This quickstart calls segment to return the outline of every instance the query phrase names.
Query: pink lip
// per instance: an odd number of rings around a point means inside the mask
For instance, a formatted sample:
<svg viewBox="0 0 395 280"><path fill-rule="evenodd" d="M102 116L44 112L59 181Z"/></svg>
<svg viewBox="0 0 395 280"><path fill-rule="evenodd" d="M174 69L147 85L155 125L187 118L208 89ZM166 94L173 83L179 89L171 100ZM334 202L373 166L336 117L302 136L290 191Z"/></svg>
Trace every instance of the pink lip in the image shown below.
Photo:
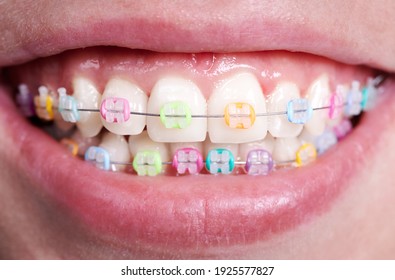
<svg viewBox="0 0 395 280"><path fill-rule="evenodd" d="M214 176L209 175L174 177L161 177L150 178L118 173L104 172L70 156L60 145L36 128L28 124L17 112L9 97L2 92L0 105L2 112L0 120L13 143L13 147L20 151L18 166L36 191L44 194L67 210L69 214L76 217L91 229L105 236L110 236L122 243L149 247L181 249L205 248L211 246L223 247L239 244L252 243L293 228L328 209L333 201L347 188L349 181L362 169L369 165L368 159L375 153L374 146L389 123L382 120L382 114L395 116L395 112L386 103L395 101L395 96L388 94L375 110L365 115L360 125L342 142L312 164L298 169L278 171L267 177L231 176ZM395 90L395 82L387 82L386 91Z"/></svg>

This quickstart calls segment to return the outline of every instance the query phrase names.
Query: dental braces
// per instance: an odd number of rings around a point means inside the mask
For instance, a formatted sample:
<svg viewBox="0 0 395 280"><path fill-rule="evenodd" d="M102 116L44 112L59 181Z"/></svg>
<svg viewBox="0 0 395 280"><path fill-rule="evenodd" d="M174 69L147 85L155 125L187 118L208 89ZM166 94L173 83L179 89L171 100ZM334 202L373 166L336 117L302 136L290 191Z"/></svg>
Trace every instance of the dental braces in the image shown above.
<svg viewBox="0 0 395 280"><path fill-rule="evenodd" d="M237 166L243 166L244 172L250 175L267 175L272 171L276 169L293 166L297 167L308 164L310 162L314 161L317 156L317 151L313 145L309 143L305 143L297 150L295 160L279 162L275 162L270 153L264 149L256 149L249 151L246 161L237 161L232 153L229 149L221 148L210 150L204 161L202 155L198 149L190 147L176 150L172 161L168 161L162 162L159 151L141 151L136 154L132 162L118 162L110 160L110 155L107 150L101 147L93 146L89 147L84 156L85 161L89 162L94 165L99 169L117 171L117 166L121 165L126 166L132 166L134 171L140 176L155 176L164 172L163 167L170 165L175 169L178 175L182 175L189 174L193 175L200 174L204 167L211 174L230 174L235 170ZM67 145L73 145L70 141Z"/></svg>
<svg viewBox="0 0 395 280"><path fill-rule="evenodd" d="M200 174L205 166L208 173L213 174L231 174L239 166L237 173L242 169L247 175L267 175L271 172L278 169L303 166L315 160L317 156L325 152L348 134L352 130L352 125L350 119L344 119L335 127L332 130L326 129L323 134L316 138L313 143L304 142L295 153L295 159L286 161L274 161L270 152L262 148L251 149L248 153L245 161L238 160L229 149L223 148L212 149L208 153L205 160L199 150L194 147L187 147L176 150L171 161L162 161L160 152L153 150L146 150L138 151L134 156L132 162L124 162L112 161L109 152L101 146L92 146L88 148L84 154L83 158L100 169L107 170L117 171L119 166L131 166L135 172L140 176L156 176L164 172L164 166L172 166L176 171L178 175L191 174ZM79 154L77 141L66 138L61 141L75 157Z"/></svg>
<svg viewBox="0 0 395 280"><path fill-rule="evenodd" d="M46 87L39 87L40 95L34 99L35 109L32 103L21 102L30 97L26 85L20 85L20 94L16 97L19 104L29 105L21 108L23 113L28 116L33 116L32 107L38 115L47 120L53 119L54 109L58 110L64 120L76 123L79 119L75 112L100 112L103 118L110 122L122 122L127 121L129 115L141 115L149 117L160 117L166 128L183 128L189 125L191 118L224 118L228 126L234 128L250 128L257 117L286 115L290 122L300 124L307 122L313 111L326 109L330 119L334 119L341 113L340 109L344 107L346 116L354 116L373 107L380 93L378 88L385 80L385 76L378 76L374 79L369 78L366 87L360 90L360 84L356 81L352 82L351 89L348 93L344 103L342 97L344 93L340 87L330 97L328 106L310 108L307 98L293 99L288 102L286 111L255 114L253 107L245 103L231 103L226 106L224 114L218 115L192 115L185 103L179 102L167 103L162 108L160 114L133 112L129 110L129 104L119 98L108 98L103 100L100 109L93 109L79 108L76 101L72 96L68 96L64 87L58 90L59 95L58 106L54 106L52 97L50 96ZM160 152L148 150L139 151L135 154L132 162L119 162L111 160L109 152L100 146L90 146L84 154L84 159L100 169L117 171L117 166L132 166L135 172L141 176L155 176L164 172L163 166L172 166L176 171L178 175L202 173L204 166L209 174L230 174L239 169L250 175L267 175L274 170L283 168L303 166L315 160L318 155L323 153L348 134L352 127L351 121L346 118L331 130L327 130L312 143L303 143L297 151L294 160L277 162L273 160L271 153L264 149L258 148L249 151L245 161L237 160L229 149L221 148L210 150L207 155L205 160L198 149L190 147L179 149L175 152L172 161L162 161ZM70 139L64 139L60 142L66 145L73 155L78 155L78 144ZM183 122L174 122L178 118L184 118ZM171 122L164 122L168 118Z"/></svg>
<svg viewBox="0 0 395 280"><path fill-rule="evenodd" d="M44 86L38 87L39 95L33 98L29 92L27 86L23 84L19 86L19 92L17 96L17 101L24 115L29 117L36 115L41 119L49 121L54 119L54 111L57 110L60 114L65 122L77 123L81 119L80 112L100 113L103 120L109 123L123 123L129 121L131 116L159 117L165 128L183 129L187 127L191 124L191 120L200 118L213 119L223 118L228 127L238 129L247 129L253 126L256 118L265 117L286 116L289 122L296 124L304 124L310 120L314 111L328 110L328 117L333 120L341 113L343 108L346 116L356 116L374 106L379 92L378 87L385 79L384 75L380 75L375 78L369 78L366 86L361 89L359 81L353 81L351 85L351 89L346 93L344 88L340 86L331 95L325 106L315 107L310 106L308 99L304 98L293 99L288 102L285 111L257 113L252 105L245 102L238 102L230 103L225 106L223 114L192 114L190 106L186 102L176 101L163 104L159 113L141 112L129 110L132 107L126 98L110 97L104 98L101 103L100 108L82 108L79 104L75 97L68 95L65 88L59 88L57 102L55 102L55 94L49 92L48 88ZM342 96L346 96L344 101Z"/></svg>

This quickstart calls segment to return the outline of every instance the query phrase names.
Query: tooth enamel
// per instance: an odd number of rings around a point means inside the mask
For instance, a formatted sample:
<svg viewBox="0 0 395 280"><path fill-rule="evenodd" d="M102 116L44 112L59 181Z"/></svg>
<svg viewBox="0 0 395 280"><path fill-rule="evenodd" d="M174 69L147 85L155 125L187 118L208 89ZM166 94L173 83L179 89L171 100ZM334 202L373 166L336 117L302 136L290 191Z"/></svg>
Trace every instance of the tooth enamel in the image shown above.
<svg viewBox="0 0 395 280"><path fill-rule="evenodd" d="M202 152L203 152L203 142L182 142L178 143L170 143L170 149L171 155L174 155L175 152L180 149L187 148L194 148Z"/></svg>
<svg viewBox="0 0 395 280"><path fill-rule="evenodd" d="M73 79L73 94L74 98L78 101L80 107L86 109L99 109L101 99L101 95L91 81L85 78L78 77ZM91 112L79 111L80 118L76 125L79 130L84 137L93 137L97 135L100 131L102 127L100 116L97 112Z"/></svg>
<svg viewBox="0 0 395 280"><path fill-rule="evenodd" d="M249 73L240 73L224 81L215 89L208 102L208 115L225 115L225 118L208 118L208 131L211 142L216 143L242 143L256 141L265 138L267 131L267 122L266 117L256 117L255 114L266 113L266 102L259 83L255 76ZM248 114L248 117L234 117L235 114Z"/></svg>
<svg viewBox="0 0 395 280"><path fill-rule="evenodd" d="M207 131L207 118L191 118L190 115L206 115L207 111L206 101L200 90L192 81L176 77L169 77L158 80L152 90L148 103L148 113L161 113L160 117L147 117L147 130L150 138L156 142L193 142L204 141ZM185 117L167 117L172 114L181 115L185 115Z"/></svg>
<svg viewBox="0 0 395 280"><path fill-rule="evenodd" d="M162 172L162 163L170 161L170 156L168 152L168 144L160 142L153 142L148 136L147 132L143 131L141 134L134 136L129 136L129 149L133 157L133 166L138 175L144 176L145 175L154 176Z"/></svg>
<svg viewBox="0 0 395 280"><path fill-rule="evenodd" d="M207 155L211 150L218 149L225 149L230 150L236 160L237 158L239 153L238 152L239 146L238 144L226 143L214 143L209 140L209 139L205 139L207 140L203 143L204 156L207 157Z"/></svg>
<svg viewBox="0 0 395 280"><path fill-rule="evenodd" d="M173 168L177 171L178 174L186 174L184 173L196 174L200 173L204 166L203 159L204 161L203 150L203 142L190 142L188 143L171 143L170 145L171 155L173 155L173 159L172 164Z"/></svg>
<svg viewBox="0 0 395 280"><path fill-rule="evenodd" d="M300 94L299 89L294 83L288 82L280 82L271 94L268 104L268 112L286 112L289 101L300 98ZM292 123L288 120L287 115L282 115L268 117L268 129L273 137L295 137L299 135L303 128L303 124L298 124Z"/></svg>
<svg viewBox="0 0 395 280"><path fill-rule="evenodd" d="M71 137L71 139L75 141L77 143L78 147L78 155L83 156L86 152L87 149L91 146L98 146L100 143L100 138L99 136L91 137L84 137L80 131L78 130L76 130Z"/></svg>
<svg viewBox="0 0 395 280"><path fill-rule="evenodd" d="M146 116L142 115L133 115L129 113L132 112L147 113L147 100L148 98L144 91L134 84L126 80L118 78L113 78L107 83L102 97L101 114L101 119L104 126L110 131L119 135L136 135L142 132L146 123ZM113 109L118 109L119 106L126 106L127 111L129 111L128 118L123 119L123 113L114 112ZM127 104L123 104L124 101Z"/></svg>
<svg viewBox="0 0 395 280"><path fill-rule="evenodd" d="M253 150L259 149L263 149L271 153L273 152L274 146L274 139L270 134L266 134L268 135L263 140L252 142L241 144L239 146L239 150L240 160L245 161L246 161L248 153Z"/></svg>
<svg viewBox="0 0 395 280"><path fill-rule="evenodd" d="M332 115L329 108L328 114L329 118L326 119L326 123L329 127L333 127L338 125L341 121L343 118L344 107L344 103L347 99L347 92L349 91L349 87L345 85L338 85L336 88L336 92L332 95L336 94L337 96L338 97L331 96L330 99L329 105L331 104L331 100L332 98L333 102L338 104L338 106L333 105L334 107L332 110Z"/></svg>
<svg viewBox="0 0 395 280"><path fill-rule="evenodd" d="M128 144L124 136L118 135L111 133L107 132L102 136L102 141L99 146L100 147L105 149L109 153L111 162L128 163L130 162L130 154ZM113 164L111 168L114 171L120 171L125 169L126 165L119 165Z"/></svg>
<svg viewBox="0 0 395 280"><path fill-rule="evenodd" d="M328 106L328 102L330 98L329 78L326 74L322 75L311 84L307 91L307 98L312 108L318 108ZM311 118L305 125L305 129L309 132L314 135L318 135L322 134L325 128L326 121L328 118L328 110L326 109L324 110L314 110Z"/></svg>
<svg viewBox="0 0 395 280"><path fill-rule="evenodd" d="M300 141L299 139L295 137L290 137L292 138L279 138L275 139L273 154L273 159L277 162L294 161L296 157L296 153L300 147L301 145Z"/></svg>

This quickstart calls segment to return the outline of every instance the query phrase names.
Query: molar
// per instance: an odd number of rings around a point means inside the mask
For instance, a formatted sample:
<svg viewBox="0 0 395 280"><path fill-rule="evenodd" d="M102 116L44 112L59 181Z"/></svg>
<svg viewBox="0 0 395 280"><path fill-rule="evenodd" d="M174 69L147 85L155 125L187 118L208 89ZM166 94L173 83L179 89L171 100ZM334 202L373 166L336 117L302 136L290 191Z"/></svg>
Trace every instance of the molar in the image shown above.
<svg viewBox="0 0 395 280"><path fill-rule="evenodd" d="M93 83L89 80L85 78L81 77L77 77L72 80L74 96L78 101L81 108L86 109L99 109L99 105L101 100L101 95ZM93 137L97 135L101 130L103 126L101 122L100 116L97 112L79 111L80 118L76 124L83 137Z"/></svg>
<svg viewBox="0 0 395 280"><path fill-rule="evenodd" d="M256 114L266 113L266 102L259 83L255 76L249 73L240 73L224 81L215 89L208 102L208 115L225 115L224 119L220 118L208 118L208 131L211 142L216 143L242 143L260 140L266 137L267 131L267 122L266 117L256 117ZM249 116L241 117L235 117L231 114L246 114Z"/></svg>
<svg viewBox="0 0 395 280"><path fill-rule="evenodd" d="M189 142L204 141L207 131L207 118L191 118L191 115L207 115L207 106L206 101L199 88L192 81L176 77L167 77L159 80L153 87L148 103L148 113L160 113L160 117L147 117L147 131L149 136L153 141L160 142ZM167 115L184 115L184 117L170 117Z"/></svg>
<svg viewBox="0 0 395 280"><path fill-rule="evenodd" d="M136 85L124 79L116 78L112 78L107 84L103 93L100 114L103 125L110 131L119 135L136 135L142 132L146 124L146 115L134 115L129 113L131 112L146 113L147 103L148 98L145 92Z"/></svg>
<svg viewBox="0 0 395 280"><path fill-rule="evenodd" d="M299 89L296 84L289 82L280 82L271 94L269 99L268 106L268 112L286 112L288 103L291 100L300 98L300 93ZM277 137L295 137L299 135L303 128L303 124L299 124L291 123L287 118L287 114L275 116L270 116L268 122L269 122L268 129L272 136Z"/></svg>

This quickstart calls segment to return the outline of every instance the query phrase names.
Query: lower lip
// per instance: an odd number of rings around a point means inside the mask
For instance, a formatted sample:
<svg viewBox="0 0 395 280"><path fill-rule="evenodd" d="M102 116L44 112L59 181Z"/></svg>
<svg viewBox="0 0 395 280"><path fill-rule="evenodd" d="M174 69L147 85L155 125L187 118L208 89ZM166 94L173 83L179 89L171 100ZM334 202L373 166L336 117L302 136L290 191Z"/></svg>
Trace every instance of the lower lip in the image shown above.
<svg viewBox="0 0 395 280"><path fill-rule="evenodd" d="M114 173L101 171L71 156L56 142L40 130L30 125L18 114L8 94L0 91L1 124L5 133L20 152L17 165L32 183L31 187L56 203L97 233L114 237L121 242L145 244L153 246L180 249L215 246L226 247L231 245L253 243L288 230L308 221L326 211L334 200L346 189L350 182L368 163L364 158L373 157L375 152L371 147L376 143L389 124L381 118L382 114L395 115L385 103L395 101L395 95L386 94L386 102L381 102L375 110L366 114L357 128L344 140L326 154L320 157L312 164L301 168L277 171L267 177L253 177L244 175L230 176L219 176L207 175L170 177L160 176L152 178L120 173ZM386 92L395 90L395 82L387 82Z"/></svg>

